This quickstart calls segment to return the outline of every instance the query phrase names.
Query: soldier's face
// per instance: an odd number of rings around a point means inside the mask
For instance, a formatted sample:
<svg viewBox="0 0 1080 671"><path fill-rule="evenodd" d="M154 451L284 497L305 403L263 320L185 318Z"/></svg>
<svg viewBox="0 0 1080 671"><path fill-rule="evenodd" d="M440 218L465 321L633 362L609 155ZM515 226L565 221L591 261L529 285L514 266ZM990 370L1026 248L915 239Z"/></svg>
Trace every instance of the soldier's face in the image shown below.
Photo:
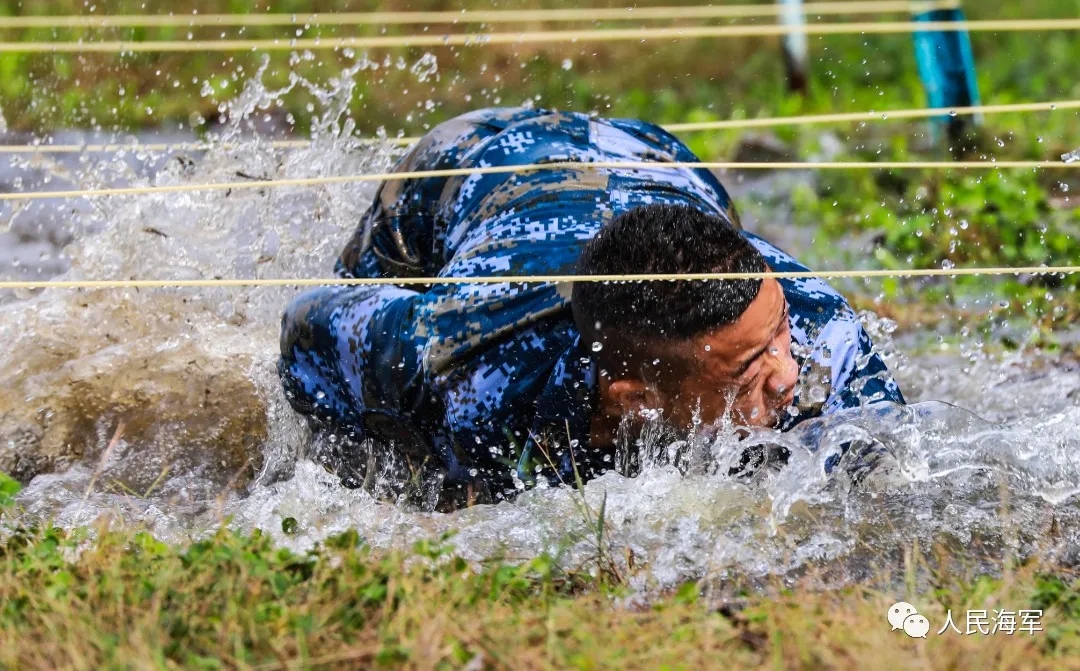
<svg viewBox="0 0 1080 671"><path fill-rule="evenodd" d="M788 317L788 306L781 287L775 279L765 279L756 298L736 322L714 330L692 342L692 354L699 364L694 372L677 384L669 387L677 390L660 398L667 416L677 424L687 426L696 418L706 425L713 424L728 412L736 424L746 426L775 426L792 402L798 375L798 366L791 354L791 336Z"/></svg>

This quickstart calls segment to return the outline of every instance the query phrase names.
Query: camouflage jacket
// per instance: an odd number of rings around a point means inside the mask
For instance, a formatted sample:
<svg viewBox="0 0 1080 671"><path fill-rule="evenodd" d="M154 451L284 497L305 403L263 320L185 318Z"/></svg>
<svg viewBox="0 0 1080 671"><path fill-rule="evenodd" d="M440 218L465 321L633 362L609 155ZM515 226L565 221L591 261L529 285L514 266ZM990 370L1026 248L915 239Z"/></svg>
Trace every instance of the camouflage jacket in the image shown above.
<svg viewBox="0 0 1080 671"><path fill-rule="evenodd" d="M556 467L552 477L571 478L574 465L590 475L605 468L587 446L597 371L576 331L569 309L569 286L508 282L493 284L436 284L413 288L352 286L320 288L301 295L290 304L283 320L281 376L293 407L355 436L408 434L428 444L451 479L485 479L497 498L511 494L534 475L538 441ZM342 277L449 277L572 274L581 249L611 217L637 205L660 202L688 204L739 223L727 194L715 176L705 168L596 169L573 167L546 170L415 178L384 182L338 261L335 272ZM602 161L697 162L690 150L669 133L649 123L525 109L485 109L465 115L436 127L394 168L400 172L570 161L584 163ZM899 390L844 297L818 279L780 280L789 305L793 350L802 367L796 404L800 414L788 418L783 429L809 417L880 400L904 402ZM806 270L794 259L755 235L744 233L775 271Z"/></svg>

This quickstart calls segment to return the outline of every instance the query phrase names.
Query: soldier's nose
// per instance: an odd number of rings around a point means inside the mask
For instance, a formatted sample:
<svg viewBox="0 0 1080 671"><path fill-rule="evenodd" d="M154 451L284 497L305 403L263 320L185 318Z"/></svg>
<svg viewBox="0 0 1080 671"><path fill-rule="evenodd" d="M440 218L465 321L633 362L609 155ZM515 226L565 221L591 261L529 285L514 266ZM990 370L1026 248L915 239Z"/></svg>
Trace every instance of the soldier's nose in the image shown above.
<svg viewBox="0 0 1080 671"><path fill-rule="evenodd" d="M798 376L798 370L797 365L789 352L781 353L774 349L773 368L765 383L765 392L775 396L782 396L787 395L797 382Z"/></svg>

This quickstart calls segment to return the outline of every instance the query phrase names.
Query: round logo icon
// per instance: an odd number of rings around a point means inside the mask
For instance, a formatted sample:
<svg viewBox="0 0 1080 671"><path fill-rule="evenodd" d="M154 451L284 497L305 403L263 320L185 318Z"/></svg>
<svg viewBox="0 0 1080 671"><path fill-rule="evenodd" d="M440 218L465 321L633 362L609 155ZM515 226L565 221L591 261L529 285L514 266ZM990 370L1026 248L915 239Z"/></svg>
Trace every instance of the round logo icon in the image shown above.
<svg viewBox="0 0 1080 671"><path fill-rule="evenodd" d="M917 614L917 609L909 603L905 602L897 602L890 607L887 614L887 618L893 630L903 629L905 619L911 615Z"/></svg>
<svg viewBox="0 0 1080 671"><path fill-rule="evenodd" d="M930 628L927 618L917 613L905 617L903 625L903 629L908 636L914 638L926 638L926 635Z"/></svg>

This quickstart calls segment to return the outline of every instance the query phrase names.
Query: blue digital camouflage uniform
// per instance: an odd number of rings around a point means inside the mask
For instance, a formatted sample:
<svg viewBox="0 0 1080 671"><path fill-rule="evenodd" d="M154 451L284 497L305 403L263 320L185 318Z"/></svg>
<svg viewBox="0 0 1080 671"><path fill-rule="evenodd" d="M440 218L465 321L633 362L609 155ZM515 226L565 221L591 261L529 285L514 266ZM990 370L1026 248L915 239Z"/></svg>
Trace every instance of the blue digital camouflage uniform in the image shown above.
<svg viewBox="0 0 1080 671"><path fill-rule="evenodd" d="M580 340L569 310L570 286L508 282L501 284L424 284L419 291L391 286L332 286L306 292L291 302L284 315L279 369L288 397L297 410L353 440L375 437L419 441L436 456L448 482L469 482L487 489L491 501L510 496L539 473L551 480L572 480L575 467L587 477L610 468L610 459L587 449L596 370ZM629 209L651 203L688 204L739 224L727 193L710 170L685 168L595 169L585 166L517 173L475 174L384 182L334 270L342 277L503 276L573 273L581 249L609 219ZM697 162L697 158L673 136L653 124L539 110L487 109L462 116L434 128L395 168L400 171L598 161ZM802 367L797 402L800 412L786 421L788 427L808 417L879 400L903 402L902 395L847 302L823 281L780 280L789 305L793 352ZM794 259L753 234L743 233L776 271L805 270ZM537 470L546 460L553 468Z"/></svg>

